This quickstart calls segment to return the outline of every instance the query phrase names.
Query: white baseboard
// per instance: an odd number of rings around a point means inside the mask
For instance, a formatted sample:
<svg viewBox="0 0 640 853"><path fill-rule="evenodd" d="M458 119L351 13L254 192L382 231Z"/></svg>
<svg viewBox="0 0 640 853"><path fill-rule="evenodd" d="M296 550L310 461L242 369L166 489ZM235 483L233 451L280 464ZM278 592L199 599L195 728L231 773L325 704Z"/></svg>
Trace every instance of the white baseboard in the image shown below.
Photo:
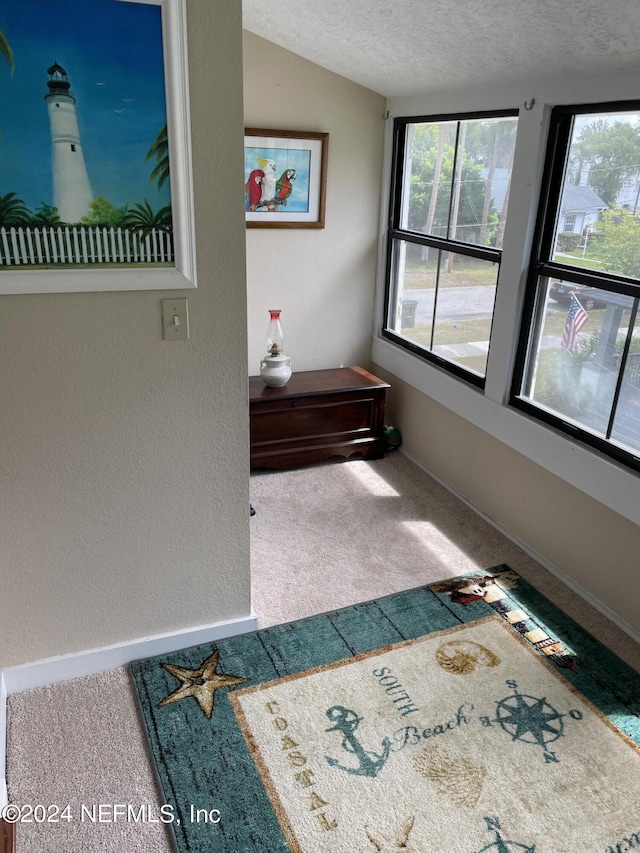
<svg viewBox="0 0 640 853"><path fill-rule="evenodd" d="M640 633L593 595L573 580L561 570L538 553L525 542L486 514L464 496L431 471L423 464L402 448L401 453L414 464L446 489L475 513L517 546L569 588L601 613L610 621L640 645Z"/></svg>
<svg viewBox="0 0 640 853"><path fill-rule="evenodd" d="M2 669L7 695L72 679L110 670L137 660L171 652L257 630L257 618L253 610L250 616L138 639L100 648L50 658Z"/></svg>
<svg viewBox="0 0 640 853"><path fill-rule="evenodd" d="M259 622L253 609L249 616L169 633L142 638L101 648L65 655L58 656L0 670L0 808L7 804L6 769L7 699L12 694L73 679L111 670L134 661L169 653L201 644L213 642L257 630Z"/></svg>

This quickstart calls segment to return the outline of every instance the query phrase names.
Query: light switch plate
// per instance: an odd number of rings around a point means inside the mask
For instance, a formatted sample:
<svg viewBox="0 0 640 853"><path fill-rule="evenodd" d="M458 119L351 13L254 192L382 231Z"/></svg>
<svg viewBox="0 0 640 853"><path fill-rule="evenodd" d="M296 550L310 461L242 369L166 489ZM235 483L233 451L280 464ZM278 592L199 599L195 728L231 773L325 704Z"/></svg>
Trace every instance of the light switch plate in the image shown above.
<svg viewBox="0 0 640 853"><path fill-rule="evenodd" d="M165 340L181 340L189 338L189 330L188 303L187 299L166 299L162 301L163 335Z"/></svg>

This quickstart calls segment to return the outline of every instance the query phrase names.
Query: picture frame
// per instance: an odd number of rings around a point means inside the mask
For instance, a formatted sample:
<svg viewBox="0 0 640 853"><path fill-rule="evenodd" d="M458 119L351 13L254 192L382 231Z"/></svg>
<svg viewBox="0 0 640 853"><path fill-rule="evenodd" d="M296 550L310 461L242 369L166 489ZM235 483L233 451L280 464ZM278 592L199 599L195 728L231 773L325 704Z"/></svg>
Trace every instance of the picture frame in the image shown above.
<svg viewBox="0 0 640 853"><path fill-rule="evenodd" d="M28 129L35 128L38 146L45 131L49 149L55 152L53 107L69 108L70 100L56 97L62 86L69 85L84 157L90 177L88 145L105 136L97 116L98 102L114 130L137 111L137 134L122 132L122 138L137 143L135 162L122 147L115 168L107 153L116 147L106 140L103 172L92 188L95 203L107 196L110 212L119 205L116 188L132 181L124 166L134 169L140 189L131 201L139 202L121 210L142 208L147 200L153 214L165 209L165 237L149 225L138 227L138 240L117 228L96 228L89 235L85 217L46 228L47 239L30 226L0 230L0 294L181 289L197 287L187 59L186 0L59 0L70 7L75 3L82 14L70 34L67 16L64 40L58 35L48 45L41 31L30 33L30 24L44 0L24 0L16 5L23 17L1 16L0 29L13 27L4 34L15 55L15 74L4 66L0 97L0 108L10 85L22 85L17 64L26 43L33 52L39 43L45 46L37 60L37 94L17 117L23 138L30 142ZM47 200L56 201L56 161L52 152L48 187L43 179L25 206L31 218L41 196L45 199L39 210L60 211ZM114 63L100 75L90 76L95 66L97 46L103 48L109 37L104 25L112 15ZM137 40L149 54L134 49L124 52L115 35L117 31ZM21 187L7 182L0 150L0 179L19 197ZM13 131L3 118L2 145L8 147ZM160 166L170 173L162 190L157 174ZM139 24L152 19L154 37ZM66 77L64 49L67 44L70 66ZM45 105L42 129L42 95L45 101L62 101ZM163 164L157 152L160 139ZM143 115L147 117L148 127L141 125ZM155 111L148 108L153 96ZM20 61L20 74L27 63Z"/></svg>
<svg viewBox="0 0 640 853"><path fill-rule="evenodd" d="M245 219L247 228L324 228L329 133L250 128L245 128L244 144L245 192Z"/></svg>

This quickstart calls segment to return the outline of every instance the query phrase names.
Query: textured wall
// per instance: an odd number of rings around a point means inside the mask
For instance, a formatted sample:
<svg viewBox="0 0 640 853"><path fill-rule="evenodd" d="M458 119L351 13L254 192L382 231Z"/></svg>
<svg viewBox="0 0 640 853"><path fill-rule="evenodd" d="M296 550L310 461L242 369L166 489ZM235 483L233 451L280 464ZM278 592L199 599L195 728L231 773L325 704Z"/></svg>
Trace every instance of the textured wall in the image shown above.
<svg viewBox="0 0 640 853"><path fill-rule="evenodd" d="M325 229L247 229L247 258L249 373L255 375L265 351L269 308L281 308L285 338L284 351L291 357L293 371L369 363L373 316L380 189L384 132L384 98L249 33L244 33L244 75L245 125L250 127L329 132L326 220Z"/></svg>
<svg viewBox="0 0 640 853"><path fill-rule="evenodd" d="M166 343L162 338L160 300L172 294L165 292L85 293L2 297L0 316L0 667L246 615L250 612L246 358L246 313L242 195L242 112L241 7L222 0L188 0L188 25L198 277L199 290L177 292L190 300L191 339Z"/></svg>

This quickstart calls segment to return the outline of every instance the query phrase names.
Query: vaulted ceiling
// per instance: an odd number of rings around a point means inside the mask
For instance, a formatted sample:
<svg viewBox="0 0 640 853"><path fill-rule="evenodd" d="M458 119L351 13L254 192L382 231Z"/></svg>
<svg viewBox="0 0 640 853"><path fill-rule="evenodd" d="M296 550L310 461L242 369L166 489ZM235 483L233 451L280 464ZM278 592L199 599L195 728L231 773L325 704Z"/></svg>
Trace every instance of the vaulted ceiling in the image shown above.
<svg viewBox="0 0 640 853"><path fill-rule="evenodd" d="M254 0L242 0L244 28L251 32L387 97L487 85L494 86L535 78L598 73L640 67L640 0L454 0Z"/></svg>

